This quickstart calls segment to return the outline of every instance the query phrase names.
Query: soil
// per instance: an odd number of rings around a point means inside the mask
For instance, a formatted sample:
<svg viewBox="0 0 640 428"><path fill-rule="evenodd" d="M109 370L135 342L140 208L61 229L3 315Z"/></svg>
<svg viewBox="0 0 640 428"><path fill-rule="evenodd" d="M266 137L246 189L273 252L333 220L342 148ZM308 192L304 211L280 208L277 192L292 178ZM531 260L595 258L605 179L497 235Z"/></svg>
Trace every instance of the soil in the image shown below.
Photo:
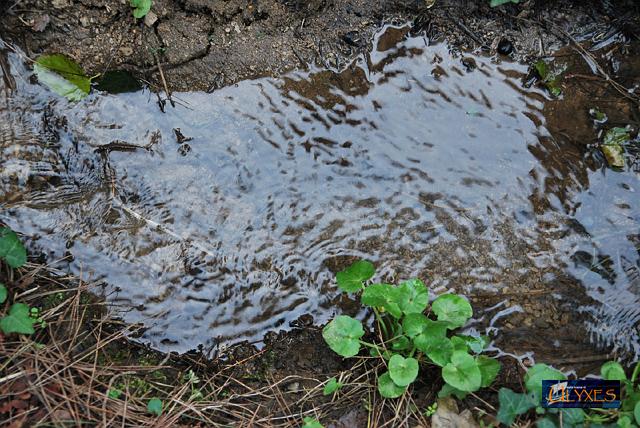
<svg viewBox="0 0 640 428"><path fill-rule="evenodd" d="M495 52L499 48L519 59L527 61L548 53L566 43L543 26L550 23L568 32L583 34L604 29L613 24L629 34L637 33L638 5L631 0L554 1L532 0L490 9L488 1L452 0L325 0L155 0L147 20L134 20L128 1L90 0L21 0L3 2L0 35L20 46L32 58L44 53L65 53L81 64L91 76L109 69L128 69L159 88L163 87L158 67L163 70L169 91L212 90L244 79L267 75L275 75L311 64L339 68L368 46L369 37L383 22L412 20L414 31L423 31L431 39L445 39L456 49L482 49Z"/></svg>

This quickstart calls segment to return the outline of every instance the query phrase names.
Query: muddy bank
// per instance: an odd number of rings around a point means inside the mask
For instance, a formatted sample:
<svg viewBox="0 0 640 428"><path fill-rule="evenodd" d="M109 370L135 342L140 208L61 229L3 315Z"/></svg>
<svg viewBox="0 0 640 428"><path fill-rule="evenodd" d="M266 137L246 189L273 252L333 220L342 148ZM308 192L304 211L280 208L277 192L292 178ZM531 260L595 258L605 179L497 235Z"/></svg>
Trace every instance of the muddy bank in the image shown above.
<svg viewBox="0 0 640 428"><path fill-rule="evenodd" d="M568 32L584 34L610 31L614 27L637 37L638 5L629 0L553 1L530 0L517 5L510 4L496 9L488 8L488 1L439 0L429 9L423 0L315 0L309 1L287 0L155 0L152 7L153 17L145 24L133 18L127 1L87 0L81 1L59 0L27 0L18 2L4 2L0 28L2 37L15 43L33 57L43 53L57 52L69 54L93 75L115 68L129 69L158 87L162 87L158 66L164 70L170 91L212 90L248 78L278 74L311 64L341 69L353 56L369 48L368 40L384 21L413 21L414 31L423 31L430 40L446 40L455 49L483 49L491 53L499 49L517 59L527 61L550 53L567 42L539 24L553 25Z"/></svg>

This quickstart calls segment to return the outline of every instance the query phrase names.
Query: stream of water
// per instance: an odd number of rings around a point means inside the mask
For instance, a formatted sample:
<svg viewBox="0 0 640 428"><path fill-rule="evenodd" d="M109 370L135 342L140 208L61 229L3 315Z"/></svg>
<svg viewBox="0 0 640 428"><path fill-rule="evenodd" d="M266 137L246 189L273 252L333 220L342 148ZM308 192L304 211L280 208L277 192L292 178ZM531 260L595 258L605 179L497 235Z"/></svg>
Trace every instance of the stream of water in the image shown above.
<svg viewBox="0 0 640 428"><path fill-rule="evenodd" d="M529 67L503 59L450 52L446 44L429 44L423 36L411 36L405 27L386 26L373 41L372 51L341 72L315 69L244 82L209 93L197 92L175 94L176 106L160 111L155 95L147 91L116 95L94 93L77 104L66 101L29 79L32 73L19 55L9 54L18 90L0 101L0 220L29 237L29 246L45 251L50 262L70 254L69 269L104 285L104 291L128 321L143 322L148 328L141 339L162 350L183 351L202 345L261 339L267 331L284 328L302 314L310 314L321 324L339 311L357 312L354 302L338 294L332 277L356 256L374 261L382 280L422 277L436 293L451 289L471 296L479 324L513 330L512 337L537 333L543 346L560 346L552 337L572 329L572 339L640 354L640 206L638 172L615 172L577 143L560 139L548 127L547 95L540 89L522 86ZM569 120L588 120L586 106ZM527 352L520 343L510 351Z"/></svg>

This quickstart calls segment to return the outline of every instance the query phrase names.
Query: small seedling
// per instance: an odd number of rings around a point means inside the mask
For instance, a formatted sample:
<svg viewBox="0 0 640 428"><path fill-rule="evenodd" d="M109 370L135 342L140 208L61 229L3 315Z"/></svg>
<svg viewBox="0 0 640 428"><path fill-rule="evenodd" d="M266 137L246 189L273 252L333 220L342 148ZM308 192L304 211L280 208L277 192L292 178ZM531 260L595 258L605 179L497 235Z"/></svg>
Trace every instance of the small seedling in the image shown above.
<svg viewBox="0 0 640 428"><path fill-rule="evenodd" d="M303 423L302 428L324 428L324 427L317 419L310 417L306 417L303 419Z"/></svg>
<svg viewBox="0 0 640 428"><path fill-rule="evenodd" d="M149 400L147 407L148 412L154 415L159 416L162 414L163 406L163 401L157 398L153 398Z"/></svg>
<svg viewBox="0 0 640 428"><path fill-rule="evenodd" d="M323 328L323 338L332 350L343 357L352 357L358 354L363 346L369 348L371 356L383 359L388 370L378 375L378 391L384 398L397 398L404 394L409 386L418 378L421 365L434 365L440 367L445 384L444 395L455 393L463 396L468 393L490 385L500 371L500 362L481 354L488 343L488 338L457 335L450 335L453 331L465 325L474 313L469 302L461 296L450 294L441 295L431 304L431 312L437 319L431 319L424 314L429 306L429 293L424 283L417 278L402 282L397 286L381 283L367 284L376 272L374 266L368 261L358 261L336 275L338 287L345 292L361 293L361 303L371 309L374 314L382 342L372 343L361 339L366 335L361 321L345 315L339 315Z"/></svg>

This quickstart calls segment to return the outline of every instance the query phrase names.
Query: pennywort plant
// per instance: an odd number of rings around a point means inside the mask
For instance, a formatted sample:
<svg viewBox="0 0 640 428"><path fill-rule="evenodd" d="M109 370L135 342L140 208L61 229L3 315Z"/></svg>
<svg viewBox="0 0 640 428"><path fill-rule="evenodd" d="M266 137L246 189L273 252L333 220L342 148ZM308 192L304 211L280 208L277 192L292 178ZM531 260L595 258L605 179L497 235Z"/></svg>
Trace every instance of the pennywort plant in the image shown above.
<svg viewBox="0 0 640 428"><path fill-rule="evenodd" d="M542 380L565 380L566 376L561 372L545 364L536 364L529 368L524 378L526 393L517 393L507 388L501 388L498 395L500 407L497 416L498 421L508 426L512 425L518 417L527 413L533 409L539 417L536 422L536 428L553 428L610 427L629 428L640 427L640 362L636 364L631 377L628 378L623 368L618 362L610 361L601 366L600 375L604 380L620 380L622 388L621 409L585 409L575 408L557 409L541 407Z"/></svg>
<svg viewBox="0 0 640 428"><path fill-rule="evenodd" d="M376 336L382 339L375 342L364 341L365 329L360 321L345 315L338 315L323 328L323 338L332 350L343 357L355 357L363 347L368 348L371 355L382 359L388 369L378 375L378 391L384 398L397 398L404 394L409 386L418 378L422 366L431 365L440 367L445 384L441 392L442 396L454 394L459 397L488 386L493 382L500 370L500 362L482 354L488 343L488 337L455 334L458 329L466 324L473 314L471 306L465 298L454 294L445 294L438 297L430 304L428 289L420 279L413 279L394 285L382 283L368 284L375 273L375 268L370 262L362 260L354 263L336 276L338 287L345 292L359 294L361 303L370 308L375 317Z"/></svg>

